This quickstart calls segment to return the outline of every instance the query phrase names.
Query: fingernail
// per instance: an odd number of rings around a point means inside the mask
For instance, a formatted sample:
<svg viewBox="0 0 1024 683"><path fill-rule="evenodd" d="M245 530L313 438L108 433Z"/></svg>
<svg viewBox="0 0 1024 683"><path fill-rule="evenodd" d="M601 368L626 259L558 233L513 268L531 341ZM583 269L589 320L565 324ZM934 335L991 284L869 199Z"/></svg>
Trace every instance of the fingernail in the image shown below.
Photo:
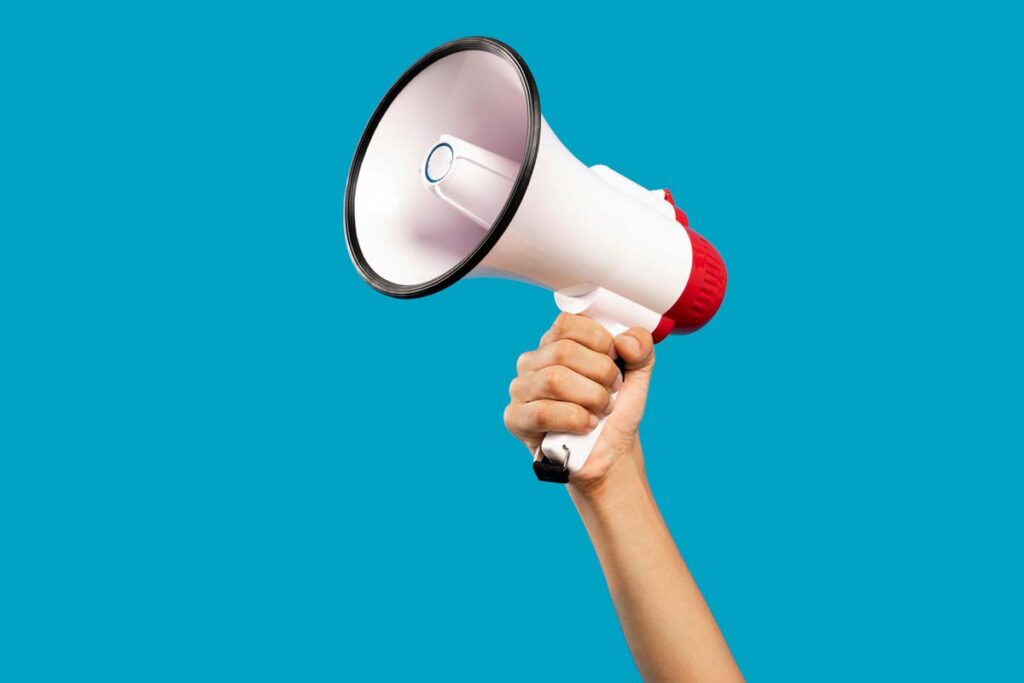
<svg viewBox="0 0 1024 683"><path fill-rule="evenodd" d="M598 417L592 414L589 416L588 425L591 430L596 427L599 421Z"/></svg>
<svg viewBox="0 0 1024 683"><path fill-rule="evenodd" d="M613 411L615 402L615 398L611 397L607 406L605 410L605 415L609 414Z"/></svg>
<svg viewBox="0 0 1024 683"><path fill-rule="evenodd" d="M617 375L614 380L611 389L612 393L616 393L621 390L623 383L623 379L621 375Z"/></svg>
<svg viewBox="0 0 1024 683"><path fill-rule="evenodd" d="M619 345L632 355L638 354L640 350L640 345L637 339L630 335L624 334L619 337Z"/></svg>

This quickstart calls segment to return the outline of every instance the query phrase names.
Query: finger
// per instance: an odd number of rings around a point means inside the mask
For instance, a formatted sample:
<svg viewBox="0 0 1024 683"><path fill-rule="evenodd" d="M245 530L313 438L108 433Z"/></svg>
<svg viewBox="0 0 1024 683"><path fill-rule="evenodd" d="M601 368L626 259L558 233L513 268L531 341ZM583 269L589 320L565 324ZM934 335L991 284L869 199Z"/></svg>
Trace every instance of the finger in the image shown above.
<svg viewBox="0 0 1024 683"><path fill-rule="evenodd" d="M551 431L579 433L588 433L598 424L598 418L582 407L572 403L550 400L539 400L527 403L513 402L506 407L504 418L507 429L515 434L525 436L538 436Z"/></svg>
<svg viewBox="0 0 1024 683"><path fill-rule="evenodd" d="M655 360L653 341L649 332L641 328L633 328L615 337L616 350L625 363L626 370L622 387L616 397L615 411L610 415L607 429L614 433L629 435L635 434L643 415Z"/></svg>
<svg viewBox="0 0 1024 683"><path fill-rule="evenodd" d="M654 364L654 345L652 335L646 329L639 327L634 327L619 335L615 339L615 350L625 363L627 371L646 369Z"/></svg>
<svg viewBox="0 0 1024 683"><path fill-rule="evenodd" d="M564 366L555 365L543 368L527 375L518 377L510 384L510 395L513 400L525 403L543 399L550 399L569 402L582 406L592 413L603 415L610 411L611 403L611 393L608 388Z"/></svg>
<svg viewBox="0 0 1024 683"><path fill-rule="evenodd" d="M572 339L562 339L544 345L536 350L522 354L517 363L517 370L520 375L525 375L550 366L564 366L606 387L612 387L621 374L611 357L606 353L597 352Z"/></svg>
<svg viewBox="0 0 1024 683"><path fill-rule="evenodd" d="M565 313L561 313L552 326L543 336L540 343L541 346L562 339L571 339L594 351L605 353L611 353L613 346L613 339L611 334L600 324L584 316Z"/></svg>

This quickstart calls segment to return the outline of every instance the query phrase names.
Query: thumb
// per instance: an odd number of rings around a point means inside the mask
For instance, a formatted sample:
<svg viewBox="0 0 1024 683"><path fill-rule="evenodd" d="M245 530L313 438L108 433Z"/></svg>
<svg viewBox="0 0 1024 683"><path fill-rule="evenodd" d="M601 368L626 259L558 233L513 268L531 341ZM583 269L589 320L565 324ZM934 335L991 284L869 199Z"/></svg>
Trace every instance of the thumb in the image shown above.
<svg viewBox="0 0 1024 683"><path fill-rule="evenodd" d="M653 338L645 328L634 327L614 338L615 351L625 364L625 372L623 384L616 398L613 412L608 420L623 431L634 432L638 427L643 414L648 389L655 359Z"/></svg>
<svg viewBox="0 0 1024 683"><path fill-rule="evenodd" d="M621 334L614 339L615 348L618 355L626 364L626 378L627 382L632 371L644 371L648 376L654 363L653 340L651 333L642 327L634 327Z"/></svg>

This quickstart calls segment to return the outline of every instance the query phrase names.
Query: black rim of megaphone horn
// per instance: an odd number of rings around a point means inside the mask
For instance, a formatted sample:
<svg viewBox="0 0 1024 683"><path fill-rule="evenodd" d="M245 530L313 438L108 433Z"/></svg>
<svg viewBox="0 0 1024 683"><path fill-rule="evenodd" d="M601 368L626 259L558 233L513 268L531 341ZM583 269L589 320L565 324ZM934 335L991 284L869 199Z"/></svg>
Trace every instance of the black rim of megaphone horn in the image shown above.
<svg viewBox="0 0 1024 683"><path fill-rule="evenodd" d="M415 298L435 293L453 284L474 269L499 240L510 223L522 200L534 168L539 147L541 122L539 95L534 78L522 57L509 46L496 39L484 37L466 37L442 45L423 56L395 82L374 111L359 141L348 175L344 207L346 241L353 260L359 272L369 284L382 293L399 298ZM467 50L483 50L505 58L517 68L528 98L528 126L525 156L512 191L496 221L481 242L458 264L440 276L419 284L408 285L391 282L374 271L365 259L358 242L354 208L354 197L360 168L375 130L392 102L411 80L427 67L445 56Z"/></svg>

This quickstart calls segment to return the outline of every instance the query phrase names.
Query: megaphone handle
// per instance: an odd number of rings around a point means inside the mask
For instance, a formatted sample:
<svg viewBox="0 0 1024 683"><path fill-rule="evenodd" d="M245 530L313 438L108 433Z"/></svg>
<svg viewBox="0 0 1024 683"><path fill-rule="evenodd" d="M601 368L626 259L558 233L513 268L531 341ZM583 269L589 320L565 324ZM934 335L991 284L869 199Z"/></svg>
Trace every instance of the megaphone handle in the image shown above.
<svg viewBox="0 0 1024 683"><path fill-rule="evenodd" d="M578 472L585 464L600 436L609 416L604 416L599 421L595 428L586 434L579 434L559 432L548 432L536 452L533 467L535 474L539 480L563 484L568 482L570 473ZM615 362L621 373L625 373L625 362L620 358L616 358ZM613 402L617 394L612 394Z"/></svg>

